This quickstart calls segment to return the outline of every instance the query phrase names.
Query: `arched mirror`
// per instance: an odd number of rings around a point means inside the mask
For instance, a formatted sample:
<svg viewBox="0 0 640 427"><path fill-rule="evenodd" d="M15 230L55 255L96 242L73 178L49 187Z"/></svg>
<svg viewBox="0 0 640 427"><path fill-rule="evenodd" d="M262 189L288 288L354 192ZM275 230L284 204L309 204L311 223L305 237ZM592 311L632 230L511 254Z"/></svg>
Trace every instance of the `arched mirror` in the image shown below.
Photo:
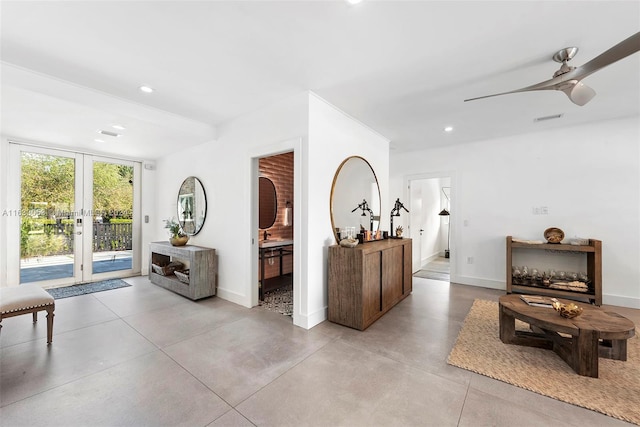
<svg viewBox="0 0 640 427"><path fill-rule="evenodd" d="M269 178L260 176L259 179L259 229L267 229L273 226L276 219L277 211L277 196L275 186L273 182Z"/></svg>
<svg viewBox="0 0 640 427"><path fill-rule="evenodd" d="M380 217L380 191L377 178L370 164L363 158L359 156L352 156L343 161L336 172L332 186L330 200L331 220L335 238L339 241L338 231L346 227L355 227L357 234L361 227L374 232L379 229Z"/></svg>
<svg viewBox="0 0 640 427"><path fill-rule="evenodd" d="M196 177L190 176L184 180L179 190L177 206L177 213L178 221L184 233L191 236L196 235L201 229L205 220L207 208L207 202L204 188L200 180Z"/></svg>

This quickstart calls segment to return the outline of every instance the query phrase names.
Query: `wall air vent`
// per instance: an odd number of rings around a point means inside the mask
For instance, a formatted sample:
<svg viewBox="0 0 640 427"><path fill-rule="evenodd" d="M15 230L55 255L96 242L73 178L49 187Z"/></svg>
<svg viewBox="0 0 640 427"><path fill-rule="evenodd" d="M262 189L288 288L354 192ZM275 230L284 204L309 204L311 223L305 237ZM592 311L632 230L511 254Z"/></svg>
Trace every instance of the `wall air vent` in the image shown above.
<svg viewBox="0 0 640 427"><path fill-rule="evenodd" d="M114 137L118 137L121 136L121 135L115 132L108 131L104 130L98 130L98 134L99 132L100 134Z"/></svg>
<svg viewBox="0 0 640 427"><path fill-rule="evenodd" d="M556 115L551 115L542 117L534 118L533 122L538 122L556 119L563 117L563 114L554 114Z"/></svg>

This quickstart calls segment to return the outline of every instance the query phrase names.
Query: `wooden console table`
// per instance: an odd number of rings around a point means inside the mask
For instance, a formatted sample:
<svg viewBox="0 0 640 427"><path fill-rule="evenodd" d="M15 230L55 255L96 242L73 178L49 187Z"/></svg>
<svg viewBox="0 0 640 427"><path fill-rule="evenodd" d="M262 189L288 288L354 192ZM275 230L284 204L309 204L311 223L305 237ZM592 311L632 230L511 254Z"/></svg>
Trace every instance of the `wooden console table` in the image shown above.
<svg viewBox="0 0 640 427"><path fill-rule="evenodd" d="M151 242L150 247L149 272L149 280L153 283L194 300L216 295L217 258L214 249L191 245L179 246L173 246L168 242ZM189 271L189 283L182 282L173 274L164 276L153 271L152 264L165 265L172 261L178 261L184 264Z"/></svg>
<svg viewBox="0 0 640 427"><path fill-rule="evenodd" d="M627 340L635 335L635 326L632 321L616 313L587 304L579 304L583 309L583 314L571 319L561 317L557 311L552 308L530 306L521 300L519 294L499 297L499 320L500 338L504 343L549 349L553 350L579 375L598 378L598 357L627 361ZM528 323L532 331L515 331L515 318ZM568 334L570 338L563 337L559 333ZM566 304L571 301L558 299Z"/></svg>

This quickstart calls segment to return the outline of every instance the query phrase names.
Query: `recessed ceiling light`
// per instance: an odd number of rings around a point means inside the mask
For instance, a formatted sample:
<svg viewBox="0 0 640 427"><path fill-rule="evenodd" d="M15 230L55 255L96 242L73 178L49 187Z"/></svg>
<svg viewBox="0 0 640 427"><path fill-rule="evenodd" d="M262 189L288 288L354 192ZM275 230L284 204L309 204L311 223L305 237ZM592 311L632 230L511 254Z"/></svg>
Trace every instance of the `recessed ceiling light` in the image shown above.
<svg viewBox="0 0 640 427"><path fill-rule="evenodd" d="M114 124L111 126L115 129L120 130L124 130L127 129L123 126L119 124Z"/></svg>
<svg viewBox="0 0 640 427"><path fill-rule="evenodd" d="M346 0L347 2L348 3L354 5L359 3L363 0Z"/></svg>
<svg viewBox="0 0 640 427"><path fill-rule="evenodd" d="M446 132L451 132L453 131L453 127L452 126L448 126L443 129Z"/></svg>
<svg viewBox="0 0 640 427"><path fill-rule="evenodd" d="M143 85L139 87L139 90L145 93L150 93L154 92L154 89L152 87L144 85Z"/></svg>
<svg viewBox="0 0 640 427"><path fill-rule="evenodd" d="M104 143L105 141L101 139L94 139L95 142L100 143Z"/></svg>

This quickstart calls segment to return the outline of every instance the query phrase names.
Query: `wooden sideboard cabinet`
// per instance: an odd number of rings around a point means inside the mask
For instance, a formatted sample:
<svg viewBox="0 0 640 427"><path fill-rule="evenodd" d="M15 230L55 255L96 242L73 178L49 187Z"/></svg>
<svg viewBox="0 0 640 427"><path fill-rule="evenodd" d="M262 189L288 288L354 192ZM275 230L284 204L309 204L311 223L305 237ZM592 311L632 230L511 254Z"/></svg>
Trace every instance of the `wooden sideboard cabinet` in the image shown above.
<svg viewBox="0 0 640 427"><path fill-rule="evenodd" d="M360 330L364 330L412 292L412 244L411 239L388 239L383 241L369 242L350 248L335 245L328 247L328 317L329 321Z"/></svg>
<svg viewBox="0 0 640 427"><path fill-rule="evenodd" d="M173 246L168 242L151 242L150 246L149 279L152 283L194 300L212 296L216 294L217 257L214 249L191 245L179 246ZM165 275L154 273L152 265L165 265L172 261L180 261L189 271L189 283L181 282L175 274Z"/></svg>

